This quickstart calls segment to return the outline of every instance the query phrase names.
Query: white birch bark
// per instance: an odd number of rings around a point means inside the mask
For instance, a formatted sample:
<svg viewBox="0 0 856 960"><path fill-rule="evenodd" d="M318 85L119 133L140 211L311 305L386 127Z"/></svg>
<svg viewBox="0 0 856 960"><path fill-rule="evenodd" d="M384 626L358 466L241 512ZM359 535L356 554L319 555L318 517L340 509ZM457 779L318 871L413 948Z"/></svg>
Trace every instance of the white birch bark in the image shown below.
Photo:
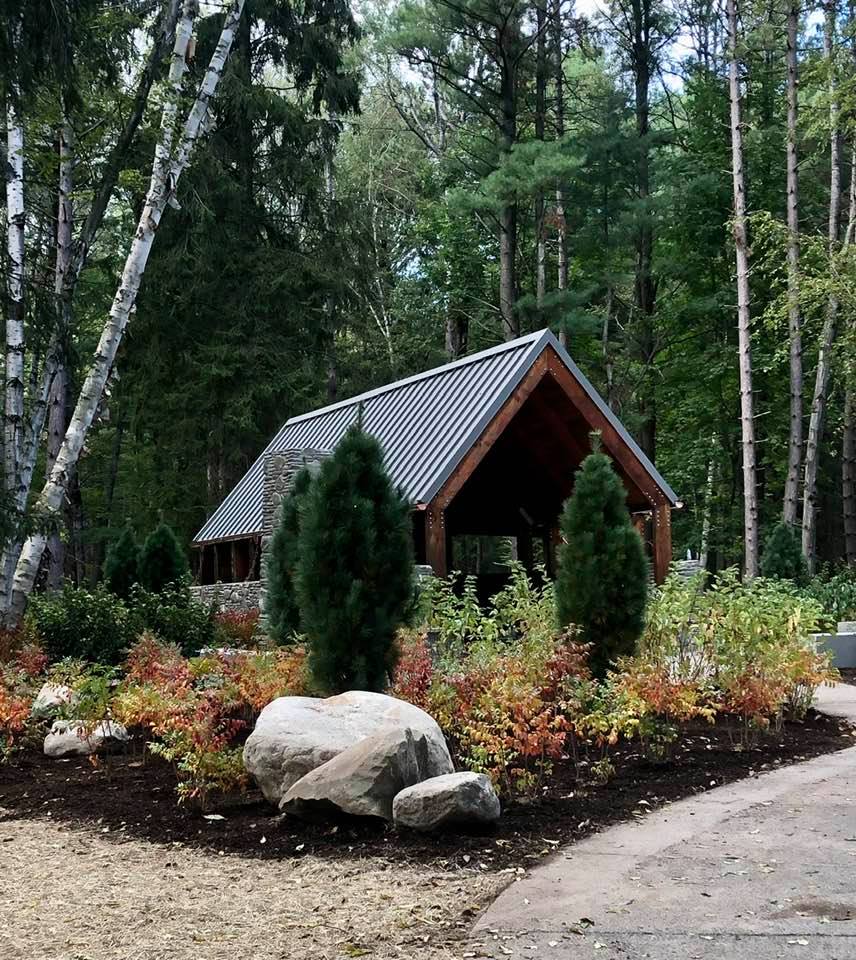
<svg viewBox="0 0 856 960"><path fill-rule="evenodd" d="M803 378L802 359L801 315L799 295L799 198L797 146L798 88L797 42L799 13L799 0L791 0L788 7L787 28L787 122L786 173L788 245L787 259L788 269L788 302L790 357L790 395L788 461L784 495L783 520L792 525L796 525L798 514L800 469L802 462L803 430L802 409Z"/></svg>
<svg viewBox="0 0 856 960"><path fill-rule="evenodd" d="M850 564L856 564L856 391L854 391L854 377L856 377L856 363L850 357L844 369L845 390L842 448L842 508L846 561ZM844 243L848 247L853 241L853 236L856 229L856 142L851 149L849 213L847 230ZM850 338L856 338L856 324L852 315L848 319ZM856 58L856 44L854 44L854 58Z"/></svg>
<svg viewBox="0 0 856 960"><path fill-rule="evenodd" d="M203 127L210 101L215 92L230 51L245 0L234 0L228 9L222 30L194 103L184 123L176 148L178 105L196 8L195 0L185 0L177 27L169 73L167 98L163 110L160 139L155 150L150 186L119 284L90 369L82 388L69 426L50 475L39 496L36 507L46 514L61 510L89 428L94 418L130 316L159 224L166 206L172 199L177 184ZM44 535L37 533L28 538L22 549L15 571L8 621L16 623L22 614L36 577L46 541Z"/></svg>
<svg viewBox="0 0 856 960"><path fill-rule="evenodd" d="M727 13L729 40L729 88L734 208L733 231L735 246L737 277L738 313L739 367L743 478L745 575L750 578L756 576L758 571L758 517L756 483L756 461L752 377L748 238L747 234L744 159L742 131L740 79L737 52L737 19L736 0L727 0Z"/></svg>
<svg viewBox="0 0 856 960"><path fill-rule="evenodd" d="M24 184L24 130L14 85L6 104L7 142L5 159L6 175L6 225L8 264L7 273L7 288L8 304L5 327L4 430L4 487L9 498L17 494L19 465L21 452L24 411L24 325L25 303L25 207ZM20 40L20 26L17 35Z"/></svg>
<svg viewBox="0 0 856 960"><path fill-rule="evenodd" d="M817 477L827 398L831 373L832 353L836 332L839 303L833 289L829 295L821 337L805 454L802 549L812 574L816 565L817 512L818 504ZM840 109L834 54L837 8L836 0L830 0L825 6L824 56L829 73L828 79L830 120L830 191L828 233L828 248L831 273L834 268L833 261L837 254L840 225L841 182L840 169L841 138L839 125Z"/></svg>

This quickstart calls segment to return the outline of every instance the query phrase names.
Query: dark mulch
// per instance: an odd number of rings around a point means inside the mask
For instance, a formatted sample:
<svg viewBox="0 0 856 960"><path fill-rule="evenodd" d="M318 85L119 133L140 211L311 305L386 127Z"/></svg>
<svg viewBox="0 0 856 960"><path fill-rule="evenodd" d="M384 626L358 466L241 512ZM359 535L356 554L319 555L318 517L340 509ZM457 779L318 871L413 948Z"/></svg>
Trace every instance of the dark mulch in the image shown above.
<svg viewBox="0 0 856 960"><path fill-rule="evenodd" d="M841 681L852 685L856 685L856 668L839 668L838 672L839 672Z"/></svg>
<svg viewBox="0 0 856 960"><path fill-rule="evenodd" d="M781 732L767 735L755 749L735 750L734 733L724 722L687 728L676 745L674 759L659 764L645 759L632 744L616 748L613 757L617 773L605 786L578 779L570 761L557 763L542 797L536 802L507 804L497 830L483 836L425 836L398 832L385 825L353 821L333 827L311 826L277 816L258 794L249 794L242 802L214 808L223 819L206 819L200 811L176 805L174 773L169 765L149 756L144 766L139 756L113 756L96 769L86 760L49 761L35 748L25 749L0 768L0 807L8 809L7 818L42 818L97 830L118 842L128 838L187 845L235 855L275 859L314 854L333 859L383 856L392 861L426 863L441 867L469 865L491 870L529 865L565 843L573 842L612 823L644 815L665 802L690 795L778 766L856 745L851 726L812 712L803 723L787 723Z"/></svg>

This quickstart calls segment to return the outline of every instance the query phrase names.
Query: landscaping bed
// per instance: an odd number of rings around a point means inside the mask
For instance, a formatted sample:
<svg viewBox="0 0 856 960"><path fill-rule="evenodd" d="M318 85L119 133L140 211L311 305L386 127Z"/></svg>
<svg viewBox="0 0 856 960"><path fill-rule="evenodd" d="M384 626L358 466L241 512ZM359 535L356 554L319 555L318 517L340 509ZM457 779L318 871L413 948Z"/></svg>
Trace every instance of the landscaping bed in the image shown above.
<svg viewBox="0 0 856 960"><path fill-rule="evenodd" d="M786 722L779 733L768 733L755 748L739 749L734 728L724 718L711 725L701 721L684 725L669 760L658 762L645 758L634 741L618 744L612 755L616 773L605 785L594 782L567 759L557 759L536 800L506 803L497 830L482 835L424 836L365 821L344 821L334 825L314 826L281 817L255 792L228 803L212 804L207 816L193 806L176 804L176 779L171 765L155 757L129 754L107 757L95 766L87 759L51 760L34 747L26 747L0 768L0 819L46 820L95 831L116 843L136 840L173 844L235 856L278 860L312 855L340 861L377 857L400 864L424 864L435 869L476 868L489 872L525 867L563 846L615 822L643 816L661 804L783 765L852 746L856 732L844 722L810 711L803 722Z"/></svg>

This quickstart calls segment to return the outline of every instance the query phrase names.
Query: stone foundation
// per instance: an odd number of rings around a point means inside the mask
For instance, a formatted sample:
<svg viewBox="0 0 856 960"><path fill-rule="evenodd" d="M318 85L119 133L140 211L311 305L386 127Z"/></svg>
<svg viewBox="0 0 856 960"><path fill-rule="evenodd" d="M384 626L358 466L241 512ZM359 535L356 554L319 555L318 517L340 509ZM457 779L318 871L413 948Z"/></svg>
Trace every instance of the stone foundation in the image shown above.
<svg viewBox="0 0 856 960"><path fill-rule="evenodd" d="M261 581L254 580L235 583L219 583L208 585L195 585L190 588L192 596L199 602L207 606L212 604L216 606L219 612L246 612L260 609L261 599Z"/></svg>

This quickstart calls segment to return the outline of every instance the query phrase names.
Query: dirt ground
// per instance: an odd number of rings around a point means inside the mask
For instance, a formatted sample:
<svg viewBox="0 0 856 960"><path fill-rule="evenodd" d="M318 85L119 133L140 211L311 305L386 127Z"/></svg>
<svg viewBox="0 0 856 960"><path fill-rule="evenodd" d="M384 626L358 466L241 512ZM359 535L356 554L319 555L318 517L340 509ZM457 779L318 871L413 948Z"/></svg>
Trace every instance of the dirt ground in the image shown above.
<svg viewBox="0 0 856 960"><path fill-rule="evenodd" d="M790 723L749 750L735 750L732 730L720 724L685 730L669 762L650 763L631 744L616 750L617 775L606 784L593 783L568 762L558 764L537 803L509 803L496 831L480 836L423 836L402 834L383 825L345 824L315 828L291 821L252 797L208 815L176 805L174 772L165 765L120 755L95 768L86 760L48 761L34 745L0 765L0 960L337 960L354 957L461 960L478 955L464 939L481 911L507 885L566 845L620 820L643 818L666 802L785 764L851 746L856 732L844 722L811 713L804 723Z"/></svg>
<svg viewBox="0 0 856 960"><path fill-rule="evenodd" d="M332 864L316 857L276 861L244 858L132 840L119 846L99 834L46 821L0 819L0 957L5 960L322 960L363 956L377 958L460 958L464 949L462 939L477 913L510 881L508 874L480 874L475 870L440 871L370 859Z"/></svg>

